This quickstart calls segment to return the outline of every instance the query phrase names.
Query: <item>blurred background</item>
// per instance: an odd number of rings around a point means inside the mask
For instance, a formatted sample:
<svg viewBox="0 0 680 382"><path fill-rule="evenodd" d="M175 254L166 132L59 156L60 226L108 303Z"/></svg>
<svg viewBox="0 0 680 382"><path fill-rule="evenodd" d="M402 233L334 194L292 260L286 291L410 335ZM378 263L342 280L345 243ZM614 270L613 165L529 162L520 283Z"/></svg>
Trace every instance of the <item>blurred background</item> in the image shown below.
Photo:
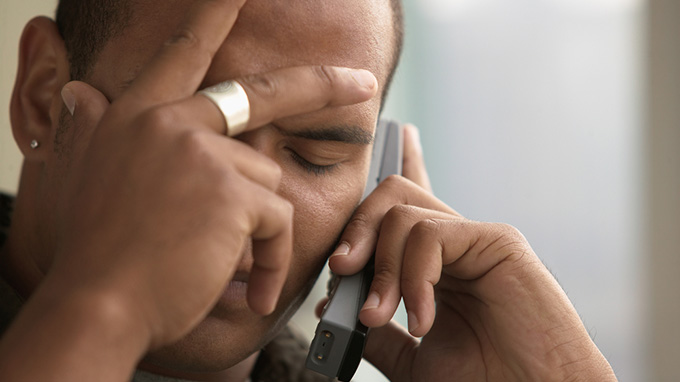
<svg viewBox="0 0 680 382"><path fill-rule="evenodd" d="M568 294L596 343L611 363L621 381L680 381L680 219L680 1L674 0L405 0L406 40L403 58L383 115L419 126L435 193L462 214L475 220L507 222L519 228ZM7 111L15 68L17 43L24 23L35 14L53 15L55 0L3 0L0 4L0 102ZM11 136L7 112L0 114L0 190L15 192L21 159ZM311 309L326 291L321 284L295 318L296 325L311 335L316 324ZM385 379L364 362L355 381L379 381ZM403 312L396 317L405 323Z"/></svg>

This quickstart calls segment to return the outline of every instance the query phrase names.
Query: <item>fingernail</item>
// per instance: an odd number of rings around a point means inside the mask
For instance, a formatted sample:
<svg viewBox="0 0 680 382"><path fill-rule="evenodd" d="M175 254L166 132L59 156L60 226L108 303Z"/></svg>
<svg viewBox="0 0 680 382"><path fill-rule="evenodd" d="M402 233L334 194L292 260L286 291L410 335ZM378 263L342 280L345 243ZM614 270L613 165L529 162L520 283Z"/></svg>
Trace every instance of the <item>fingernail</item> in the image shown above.
<svg viewBox="0 0 680 382"><path fill-rule="evenodd" d="M376 87L377 81L374 75L370 72L365 70L359 69L349 69L350 74L357 84L368 89L372 89Z"/></svg>
<svg viewBox="0 0 680 382"><path fill-rule="evenodd" d="M330 257L339 256L345 256L349 254L350 248L350 247L348 243L343 241L343 242L339 244L335 251L334 251Z"/></svg>
<svg viewBox="0 0 680 382"><path fill-rule="evenodd" d="M374 309L378 307L380 303L380 299L379 295L375 292L371 292L368 297L363 307L362 306L362 310Z"/></svg>
<svg viewBox="0 0 680 382"><path fill-rule="evenodd" d="M419 323L417 317L414 312L408 311L407 315L408 317L408 328L411 333L419 327Z"/></svg>
<svg viewBox="0 0 680 382"><path fill-rule="evenodd" d="M72 92L69 88L63 87L61 93L62 99L70 114L71 114L73 117L76 104L76 100Z"/></svg>

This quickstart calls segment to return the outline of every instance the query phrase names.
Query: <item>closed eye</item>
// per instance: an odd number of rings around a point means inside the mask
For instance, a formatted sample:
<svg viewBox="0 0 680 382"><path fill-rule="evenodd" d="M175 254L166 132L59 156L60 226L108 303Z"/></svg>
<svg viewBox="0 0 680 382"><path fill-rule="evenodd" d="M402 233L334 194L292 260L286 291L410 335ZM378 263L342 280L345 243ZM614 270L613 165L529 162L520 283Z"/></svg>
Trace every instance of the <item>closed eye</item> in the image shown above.
<svg viewBox="0 0 680 382"><path fill-rule="evenodd" d="M338 163L327 165L319 165L311 162L306 159L293 150L289 148L287 150L289 151L292 159L305 170L309 173L313 174L317 176L321 176L326 174L331 171L336 167L337 167Z"/></svg>

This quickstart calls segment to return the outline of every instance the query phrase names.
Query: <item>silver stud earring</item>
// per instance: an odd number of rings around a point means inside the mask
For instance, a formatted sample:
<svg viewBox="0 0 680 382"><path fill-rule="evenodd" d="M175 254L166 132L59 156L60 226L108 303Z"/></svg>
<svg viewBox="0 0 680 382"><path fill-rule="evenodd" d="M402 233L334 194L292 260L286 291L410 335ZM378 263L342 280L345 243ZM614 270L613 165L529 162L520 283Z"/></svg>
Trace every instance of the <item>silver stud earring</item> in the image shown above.
<svg viewBox="0 0 680 382"><path fill-rule="evenodd" d="M39 142L35 139L31 141L30 145L31 149L35 149L39 147Z"/></svg>

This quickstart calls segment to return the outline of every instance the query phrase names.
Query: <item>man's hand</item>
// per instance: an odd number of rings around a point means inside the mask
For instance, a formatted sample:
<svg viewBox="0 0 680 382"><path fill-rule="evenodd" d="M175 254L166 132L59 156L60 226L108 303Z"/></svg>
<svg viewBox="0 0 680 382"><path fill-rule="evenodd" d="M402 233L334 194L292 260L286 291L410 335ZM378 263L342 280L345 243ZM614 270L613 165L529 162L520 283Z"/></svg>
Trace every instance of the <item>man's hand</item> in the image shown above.
<svg viewBox="0 0 680 382"><path fill-rule="evenodd" d="M94 380L108 374L97 361L106 360L107 365L123 366L122 375L128 375L144 352L176 341L206 316L231 278L249 240L253 238L253 264L249 277L247 299L252 311L265 315L273 311L287 275L292 253L292 204L276 194L282 172L275 162L244 144L223 135L224 117L208 98L195 95L215 55L233 26L244 0L199 1L183 23L121 96L111 104L101 92L82 82L70 82L61 92L72 119L73 141L70 168L60 202L58 246L50 271L2 342L3 349L16 355L13 370L27 378L42 371L29 364L43 358L51 363L42 370L55 379ZM366 101L375 95L378 89L376 78L367 71L343 68L310 66L291 68L237 79L245 89L252 107L248 131L288 116L310 112L329 106L346 105ZM70 328L69 322L53 322L59 319L76 320L83 314L91 316L85 320L89 325L109 314L116 318L106 322L101 336L92 338L86 327ZM21 355L38 347L44 357ZM88 365L96 371L96 376L86 374ZM28 338L35 338L34 346L27 348ZM61 378L54 368L67 372Z"/></svg>
<svg viewBox="0 0 680 382"><path fill-rule="evenodd" d="M361 322L372 328L364 356L393 381L448 381L471 380L498 381L596 380L601 381L616 379L609 365L589 337L572 305L553 277L540 261L522 235L513 227L503 224L474 222L464 218L432 195L415 127L405 126L404 175L410 179L395 176L382 183L359 207L340 239L350 248L348 255L333 255L329 261L332 270L340 274L351 274L361 269L375 250L375 277L367 300L360 314ZM390 321L402 297L408 313L409 332Z"/></svg>
<svg viewBox="0 0 680 382"><path fill-rule="evenodd" d="M236 19L239 1L207 1L201 3L120 98L110 105L101 93L83 83L70 83L63 90L75 103L74 123L83 133L78 144L83 150L73 168L64 205L62 243L51 273L76 282L75 289L85 286L117 295L119 300L129 302L129 309L148 320L152 347L169 343L183 335L207 313L232 275L248 239L254 238L254 263L249 277L248 304L258 314L272 313L288 272L292 247L292 205L276 194L281 174L277 164L245 144L222 135L224 120L218 109L205 97L194 95L204 77L213 57ZM287 116L314 111L329 105L342 105L364 101L376 94L377 86L371 73L331 67L299 67L238 79L247 92L251 106L250 130ZM360 86L354 79L357 74L373 80L373 88Z"/></svg>

